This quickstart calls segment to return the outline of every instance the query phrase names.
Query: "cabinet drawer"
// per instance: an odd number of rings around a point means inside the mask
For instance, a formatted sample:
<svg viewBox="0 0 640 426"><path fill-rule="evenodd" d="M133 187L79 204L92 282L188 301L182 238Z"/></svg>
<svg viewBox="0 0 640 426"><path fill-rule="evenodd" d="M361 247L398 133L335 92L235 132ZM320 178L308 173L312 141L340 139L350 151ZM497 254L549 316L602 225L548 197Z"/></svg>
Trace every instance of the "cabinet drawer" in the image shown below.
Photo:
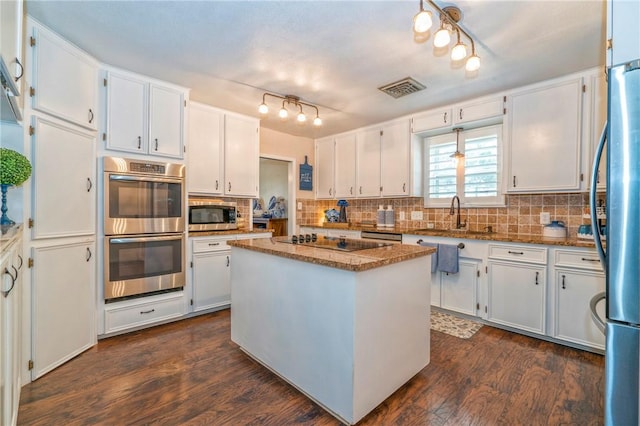
<svg viewBox="0 0 640 426"><path fill-rule="evenodd" d="M193 245L192 247L193 253L207 252L211 251L230 250L230 246L226 242L236 238L211 238L209 239L194 240L192 243Z"/></svg>
<svg viewBox="0 0 640 426"><path fill-rule="evenodd" d="M603 270L598 256L596 252L590 252L567 250L556 250L555 255L555 267L565 267L599 271Z"/></svg>
<svg viewBox="0 0 640 426"><path fill-rule="evenodd" d="M504 245L499 245L489 244L489 258L531 263L546 264L547 260L547 248Z"/></svg>
<svg viewBox="0 0 640 426"><path fill-rule="evenodd" d="M182 316L184 306L183 293L182 292L165 299L136 303L134 302L124 302L126 305L114 306L107 305L105 308L105 333L110 333L124 330Z"/></svg>
<svg viewBox="0 0 640 426"><path fill-rule="evenodd" d="M412 133L417 133L430 130L448 127L452 125L452 111L451 107L446 109L432 111L412 117Z"/></svg>

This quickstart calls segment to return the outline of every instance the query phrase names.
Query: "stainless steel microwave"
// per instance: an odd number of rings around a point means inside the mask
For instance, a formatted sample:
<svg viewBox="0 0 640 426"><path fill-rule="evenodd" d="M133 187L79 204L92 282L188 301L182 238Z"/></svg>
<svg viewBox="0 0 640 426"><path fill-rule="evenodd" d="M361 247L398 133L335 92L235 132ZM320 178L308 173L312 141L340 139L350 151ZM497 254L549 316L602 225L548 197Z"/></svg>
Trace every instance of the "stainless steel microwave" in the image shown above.
<svg viewBox="0 0 640 426"><path fill-rule="evenodd" d="M211 199L203 200L195 199L189 201L188 226L189 231L201 231L220 230L237 229L237 203Z"/></svg>

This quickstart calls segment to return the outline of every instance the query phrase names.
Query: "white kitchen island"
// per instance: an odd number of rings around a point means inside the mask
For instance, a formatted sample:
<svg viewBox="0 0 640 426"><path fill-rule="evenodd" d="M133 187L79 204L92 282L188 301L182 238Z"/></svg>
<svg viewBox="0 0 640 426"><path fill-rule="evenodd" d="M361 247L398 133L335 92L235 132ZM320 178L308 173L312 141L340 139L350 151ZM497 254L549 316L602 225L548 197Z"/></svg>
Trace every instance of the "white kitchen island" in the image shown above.
<svg viewBox="0 0 640 426"><path fill-rule="evenodd" d="M337 251L282 243L281 239L231 241L234 266L232 273L231 339L245 352L294 386L343 422L354 425L429 363L430 339L430 265L432 248L397 245L348 253Z"/></svg>

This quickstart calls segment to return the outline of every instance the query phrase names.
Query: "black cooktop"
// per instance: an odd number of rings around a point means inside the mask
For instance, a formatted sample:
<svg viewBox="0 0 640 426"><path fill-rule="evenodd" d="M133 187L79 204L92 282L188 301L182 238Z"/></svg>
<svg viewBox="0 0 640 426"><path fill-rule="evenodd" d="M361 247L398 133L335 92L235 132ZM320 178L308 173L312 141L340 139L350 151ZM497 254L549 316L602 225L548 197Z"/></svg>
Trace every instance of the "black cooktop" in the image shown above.
<svg viewBox="0 0 640 426"><path fill-rule="evenodd" d="M393 245L390 243L343 238L334 237L317 236L314 242L313 238L300 238L297 236L294 241L293 238L281 241L279 242L312 247L349 252L382 247Z"/></svg>

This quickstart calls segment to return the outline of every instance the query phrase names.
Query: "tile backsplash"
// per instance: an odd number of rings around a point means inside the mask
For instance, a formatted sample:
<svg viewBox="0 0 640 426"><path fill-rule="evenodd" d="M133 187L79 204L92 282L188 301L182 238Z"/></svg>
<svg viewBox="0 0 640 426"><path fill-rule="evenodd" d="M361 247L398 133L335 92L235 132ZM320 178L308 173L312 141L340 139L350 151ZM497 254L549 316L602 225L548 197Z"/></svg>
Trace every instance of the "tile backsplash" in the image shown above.
<svg viewBox="0 0 640 426"><path fill-rule="evenodd" d="M552 220L564 221L568 229L568 236L576 236L579 224L590 223L589 219L583 218L583 214L588 213L588 193L566 193L564 194L528 194L506 195L506 207L490 208L461 208L461 221L467 221L469 230L481 230L490 225L495 232L510 235L542 235L543 227L540 223L540 212L548 212ZM356 223L366 222L375 223L377 209L380 204L393 206L396 226L416 228L427 228L429 223L440 230L455 227L455 216L449 215L449 208L423 208L423 198L388 199L348 200L347 215L349 222ZM320 226L324 221L324 211L333 208L339 210L335 200L297 200L302 202L302 210L297 210L297 224ZM423 220L411 220L411 212L423 211ZM402 213L404 213L404 220L400 220Z"/></svg>

